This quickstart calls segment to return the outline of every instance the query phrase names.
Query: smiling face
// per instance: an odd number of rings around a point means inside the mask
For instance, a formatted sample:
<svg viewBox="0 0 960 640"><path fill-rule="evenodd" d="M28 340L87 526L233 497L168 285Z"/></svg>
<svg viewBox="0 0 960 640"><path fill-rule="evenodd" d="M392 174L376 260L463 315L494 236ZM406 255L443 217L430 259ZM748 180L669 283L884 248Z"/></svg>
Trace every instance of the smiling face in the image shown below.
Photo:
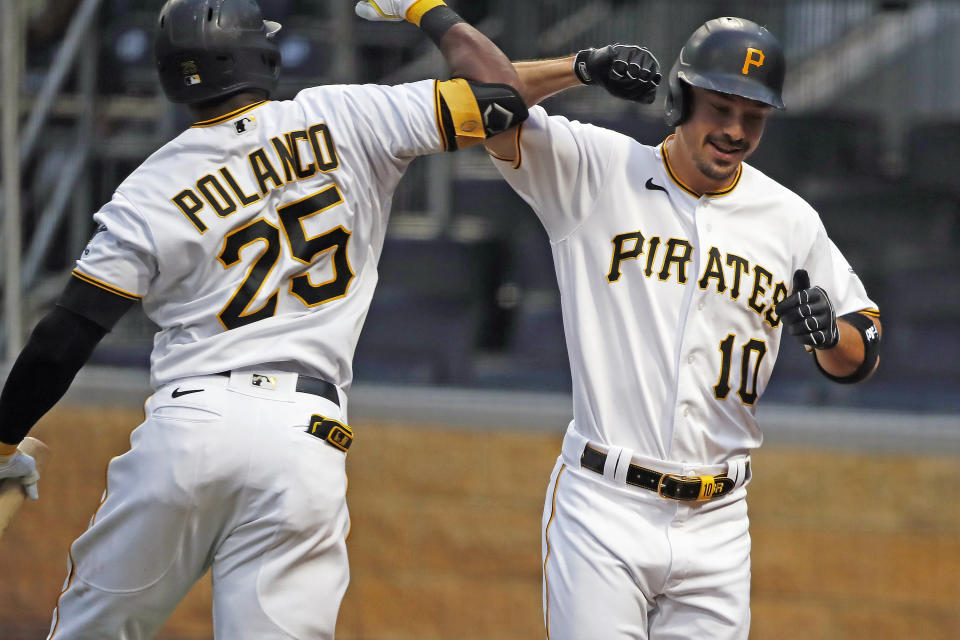
<svg viewBox="0 0 960 640"><path fill-rule="evenodd" d="M692 188L700 193L719 191L728 186L734 177L741 162L752 154L759 142L771 107L763 103L738 96L692 87L692 111L690 117L676 129L676 134L669 148L671 162L678 176Z"/></svg>

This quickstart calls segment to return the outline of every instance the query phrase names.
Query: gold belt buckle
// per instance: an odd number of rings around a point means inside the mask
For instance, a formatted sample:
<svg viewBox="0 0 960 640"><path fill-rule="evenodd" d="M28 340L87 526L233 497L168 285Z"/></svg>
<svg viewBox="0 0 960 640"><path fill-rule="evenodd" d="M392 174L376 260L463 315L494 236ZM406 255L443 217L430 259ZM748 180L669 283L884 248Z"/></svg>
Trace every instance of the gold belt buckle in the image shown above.
<svg viewBox="0 0 960 640"><path fill-rule="evenodd" d="M679 500L683 500L706 501L712 499L721 490L721 486L717 481L717 477L709 475L695 476L685 476L674 474L663 474L658 482L657 491L658 495L664 499ZM700 481L699 495L695 498L678 498L671 496L667 496L663 494L664 483L667 478L672 478L682 483L687 481L696 480Z"/></svg>
<svg viewBox="0 0 960 640"><path fill-rule="evenodd" d="M673 474L662 474L657 487L657 492L659 497L666 499L676 500L676 498L669 496L664 495L663 492L664 483L667 478L672 478L678 480L678 481L683 480L684 477L679 475Z"/></svg>

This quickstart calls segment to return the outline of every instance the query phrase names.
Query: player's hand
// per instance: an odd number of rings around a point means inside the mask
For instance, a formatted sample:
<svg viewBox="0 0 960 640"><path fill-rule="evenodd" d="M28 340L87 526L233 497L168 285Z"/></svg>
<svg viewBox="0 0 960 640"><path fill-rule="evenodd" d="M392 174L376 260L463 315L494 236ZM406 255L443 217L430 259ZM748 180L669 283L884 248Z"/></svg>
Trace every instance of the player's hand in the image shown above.
<svg viewBox="0 0 960 640"><path fill-rule="evenodd" d="M819 349L829 349L837 344L839 337L835 310L826 292L819 286L811 287L808 273L801 268L795 272L793 279L793 293L775 306L775 311L782 320L785 328L790 335L795 335L803 345Z"/></svg>
<svg viewBox="0 0 960 640"><path fill-rule="evenodd" d="M33 500L38 500L38 493L37 482L39 478L35 461L30 455L18 450L14 454L6 456L0 456L0 479L13 478L18 478L23 485L27 497Z"/></svg>
<svg viewBox="0 0 960 640"><path fill-rule="evenodd" d="M657 59L648 49L639 46L615 44L598 49L585 49L577 54L574 65L574 72L584 84L600 84L613 96L650 105L655 99L658 85L662 78Z"/></svg>
<svg viewBox="0 0 960 640"><path fill-rule="evenodd" d="M355 4L355 11L357 15L367 20L374 21L392 21L397 22L404 21L408 8L419 0L364 0Z"/></svg>

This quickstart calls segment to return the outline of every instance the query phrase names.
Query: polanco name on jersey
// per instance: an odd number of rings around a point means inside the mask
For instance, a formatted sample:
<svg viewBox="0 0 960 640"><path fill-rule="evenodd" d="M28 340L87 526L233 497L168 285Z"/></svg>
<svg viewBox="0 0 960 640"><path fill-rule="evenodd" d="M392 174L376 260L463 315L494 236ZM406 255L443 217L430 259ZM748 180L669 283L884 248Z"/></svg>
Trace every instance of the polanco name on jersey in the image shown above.
<svg viewBox="0 0 960 640"><path fill-rule="evenodd" d="M312 177L318 173L327 173L335 170L340 166L333 138L326 124L318 123L305 130L295 131L271 138L271 147L259 147L247 156L252 178L257 186L257 191L251 193L240 185L228 166L223 166L215 173L208 173L196 181L193 188L187 187L170 199L202 234L208 228L198 215L207 205L221 218L231 215L241 206L247 206L258 201L272 190L282 187L291 182ZM311 161L304 166L304 158Z"/></svg>

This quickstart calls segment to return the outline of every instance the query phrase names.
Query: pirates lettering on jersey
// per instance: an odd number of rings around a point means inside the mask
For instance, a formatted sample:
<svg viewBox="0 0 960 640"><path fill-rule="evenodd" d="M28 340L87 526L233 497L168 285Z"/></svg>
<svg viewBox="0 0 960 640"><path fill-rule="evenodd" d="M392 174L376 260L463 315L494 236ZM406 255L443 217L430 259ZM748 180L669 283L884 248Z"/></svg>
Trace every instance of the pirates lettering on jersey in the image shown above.
<svg viewBox="0 0 960 640"><path fill-rule="evenodd" d="M751 265L748 259L728 252L725 257L717 247L711 247L707 252L701 276L697 282L700 289L705 291L711 287L720 295L728 291L731 299L740 301L742 293L747 307L762 317L772 329L779 326L780 320L774 310L776 304L787 297L788 290L783 281L774 282L772 271L758 264ZM610 268L606 277L609 283L619 282L623 274L623 262L639 259L646 247L647 258L644 276L649 279L655 272L660 282L674 281L684 286L688 282L687 267L692 260L694 248L688 240L671 238L663 242L657 235L646 240L641 230L616 235L612 240L613 250ZM656 255L661 243L666 248L661 258ZM745 277L753 279L750 284L744 283ZM764 301L769 291L770 302Z"/></svg>
<svg viewBox="0 0 960 640"><path fill-rule="evenodd" d="M250 171L249 186L243 187L227 166L220 167L217 172L208 173L196 181L193 187L186 187L170 199L201 234L207 231L208 227L198 214L208 207L220 218L227 217L241 208L255 203L270 192L292 182L309 178L319 173L327 173L338 169L340 164L332 134L325 123L317 123L306 129L291 132L271 138L269 145L255 149L247 155Z"/></svg>

